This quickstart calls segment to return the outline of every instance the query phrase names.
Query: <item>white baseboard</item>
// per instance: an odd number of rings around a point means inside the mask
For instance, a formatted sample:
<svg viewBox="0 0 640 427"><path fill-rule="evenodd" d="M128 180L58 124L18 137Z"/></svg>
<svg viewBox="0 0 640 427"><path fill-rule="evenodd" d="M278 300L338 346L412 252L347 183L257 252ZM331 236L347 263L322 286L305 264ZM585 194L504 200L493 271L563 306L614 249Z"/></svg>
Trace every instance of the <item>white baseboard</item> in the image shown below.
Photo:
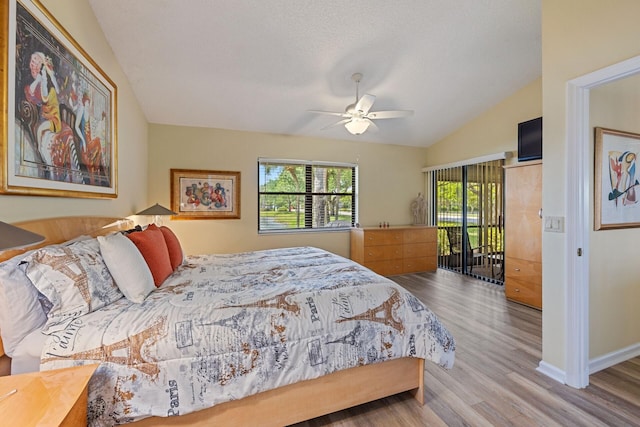
<svg viewBox="0 0 640 427"><path fill-rule="evenodd" d="M566 372L544 361L540 361L537 369L535 370L563 384L566 384Z"/></svg>
<svg viewBox="0 0 640 427"><path fill-rule="evenodd" d="M589 361L589 373L592 374L628 360L635 357L640 356L640 343L638 343L628 347L612 352L596 358Z"/></svg>
<svg viewBox="0 0 640 427"><path fill-rule="evenodd" d="M640 343L638 343L627 347L593 359L589 361L589 375L636 357L640 356ZM563 384L566 384L566 372L544 361L540 361L537 371Z"/></svg>

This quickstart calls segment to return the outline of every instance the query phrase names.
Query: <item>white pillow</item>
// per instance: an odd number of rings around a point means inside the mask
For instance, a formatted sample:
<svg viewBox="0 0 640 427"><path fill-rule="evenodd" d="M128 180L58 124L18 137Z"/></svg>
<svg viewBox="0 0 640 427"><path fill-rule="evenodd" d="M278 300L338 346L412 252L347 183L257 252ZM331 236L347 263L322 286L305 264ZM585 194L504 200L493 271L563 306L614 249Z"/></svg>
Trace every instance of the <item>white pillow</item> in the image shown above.
<svg viewBox="0 0 640 427"><path fill-rule="evenodd" d="M24 271L24 267L18 264L32 252L28 252L8 260L0 264L0 333L2 337L4 349L8 356L12 357L17 346L27 334L34 330L41 328L46 322L47 318L38 299L39 292L31 282Z"/></svg>
<svg viewBox="0 0 640 427"><path fill-rule="evenodd" d="M141 253L132 241L120 233L116 233L106 236L100 236L97 238L100 245L100 251L105 262L118 287L127 299L135 303L142 303L145 299L156 287L150 270Z"/></svg>

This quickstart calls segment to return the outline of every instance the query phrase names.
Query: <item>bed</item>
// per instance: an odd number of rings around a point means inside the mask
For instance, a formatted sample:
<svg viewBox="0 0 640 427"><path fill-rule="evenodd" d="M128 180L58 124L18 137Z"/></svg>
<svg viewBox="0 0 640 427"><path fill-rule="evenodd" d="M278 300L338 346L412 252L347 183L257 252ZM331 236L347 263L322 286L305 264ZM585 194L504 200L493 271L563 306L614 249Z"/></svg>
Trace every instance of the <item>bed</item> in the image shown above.
<svg viewBox="0 0 640 427"><path fill-rule="evenodd" d="M119 286L123 267L129 272L136 269L127 258L114 265L103 243L131 225L116 218L84 218L72 217L20 223L22 227L48 236L43 248L0 253L0 259L10 263L25 258L19 265L37 289L41 309L49 309L45 325L31 332L17 344L35 340L39 349L39 369L46 370L92 363L101 363L89 384L89 424L97 426L130 423L137 425L287 425L409 390L422 405L424 359L450 369L454 363L455 339L424 304L397 284L343 257L313 247L285 248L235 254L184 256L165 280L140 301L133 301L110 288L90 291L92 297L64 294L68 291L57 277L61 270L51 260L56 251L74 249L98 264L103 261ZM80 282L106 280L104 269L73 280ZM108 235L95 243L96 237L77 238L81 235ZM89 300L89 310L82 309L85 300ZM3 339L6 325L0 324ZM22 355L14 349L8 354ZM65 304L74 310L64 310Z"/></svg>

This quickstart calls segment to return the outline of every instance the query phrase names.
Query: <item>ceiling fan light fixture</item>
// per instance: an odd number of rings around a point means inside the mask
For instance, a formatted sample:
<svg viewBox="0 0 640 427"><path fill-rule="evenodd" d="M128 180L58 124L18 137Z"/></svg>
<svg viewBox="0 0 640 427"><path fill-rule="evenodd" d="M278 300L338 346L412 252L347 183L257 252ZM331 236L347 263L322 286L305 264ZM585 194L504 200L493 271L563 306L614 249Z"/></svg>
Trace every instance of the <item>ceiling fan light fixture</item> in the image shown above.
<svg viewBox="0 0 640 427"><path fill-rule="evenodd" d="M365 132L368 128L370 124L369 120L358 119L354 119L345 124L346 129L353 135L359 135Z"/></svg>

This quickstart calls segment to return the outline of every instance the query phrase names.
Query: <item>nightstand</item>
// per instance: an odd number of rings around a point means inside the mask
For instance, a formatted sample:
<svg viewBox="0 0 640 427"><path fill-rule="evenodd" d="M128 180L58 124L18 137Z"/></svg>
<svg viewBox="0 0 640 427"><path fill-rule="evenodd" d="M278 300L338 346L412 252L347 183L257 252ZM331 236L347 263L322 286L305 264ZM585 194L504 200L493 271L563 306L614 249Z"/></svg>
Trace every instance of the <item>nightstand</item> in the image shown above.
<svg viewBox="0 0 640 427"><path fill-rule="evenodd" d="M91 376L99 365L96 364L69 368L0 377L0 396L3 396L16 388L17 392L5 397L0 397L0 408L3 425L12 426L40 426L44 425L59 426L77 426L86 425L87 407L87 385Z"/></svg>

